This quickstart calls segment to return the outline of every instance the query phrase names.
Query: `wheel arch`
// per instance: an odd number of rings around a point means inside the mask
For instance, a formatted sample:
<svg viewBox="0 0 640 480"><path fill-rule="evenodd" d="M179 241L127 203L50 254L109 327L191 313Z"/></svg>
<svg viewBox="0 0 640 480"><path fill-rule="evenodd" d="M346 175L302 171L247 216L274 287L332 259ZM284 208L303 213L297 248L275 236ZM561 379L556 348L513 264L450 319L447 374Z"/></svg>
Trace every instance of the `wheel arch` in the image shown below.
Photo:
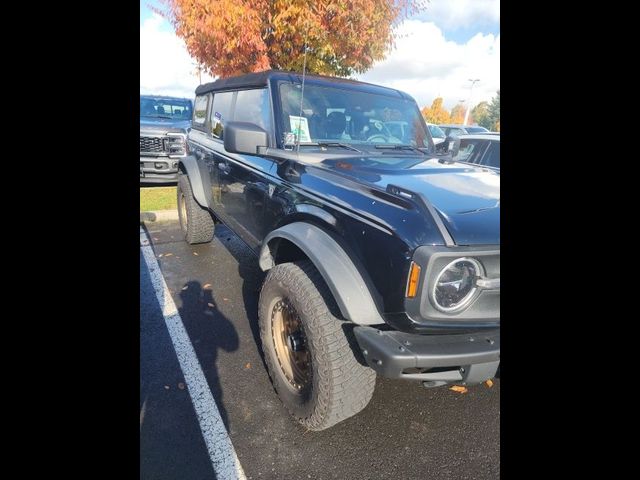
<svg viewBox="0 0 640 480"><path fill-rule="evenodd" d="M213 201L212 196L212 190L208 171L203 163L198 161L195 156L190 155L180 159L179 164L179 170L188 177L188 178L194 198L201 207L212 210Z"/></svg>
<svg viewBox="0 0 640 480"><path fill-rule="evenodd" d="M361 272L352 259L332 236L319 226L303 221L297 221L280 227L273 231L264 239L259 258L261 270L266 271L280 263L300 260L306 257L312 262L327 284L344 318L360 325L375 325L385 323L379 308L380 298L365 272Z"/></svg>

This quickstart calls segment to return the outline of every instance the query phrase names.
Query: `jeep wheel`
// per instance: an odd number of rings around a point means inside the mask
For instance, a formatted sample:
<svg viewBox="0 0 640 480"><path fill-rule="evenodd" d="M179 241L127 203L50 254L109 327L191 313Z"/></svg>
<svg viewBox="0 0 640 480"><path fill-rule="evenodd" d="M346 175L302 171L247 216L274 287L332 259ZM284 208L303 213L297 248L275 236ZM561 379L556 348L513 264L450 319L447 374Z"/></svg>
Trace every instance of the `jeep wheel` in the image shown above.
<svg viewBox="0 0 640 480"><path fill-rule="evenodd" d="M355 339L346 322L338 318L338 310L329 290L321 276L309 260L293 263L286 263L275 266L269 271L261 290L259 304L259 323L265 359L273 385L280 398L290 412L302 425L311 430L323 430L361 411L371 399L375 386L375 372L355 357L360 354Z"/></svg>
<svg viewBox="0 0 640 480"><path fill-rule="evenodd" d="M207 209L201 207L195 200L193 196L189 180L186 175L179 174L177 185L177 202L179 222L186 241L190 244L209 243L213 238L215 226L213 218Z"/></svg>

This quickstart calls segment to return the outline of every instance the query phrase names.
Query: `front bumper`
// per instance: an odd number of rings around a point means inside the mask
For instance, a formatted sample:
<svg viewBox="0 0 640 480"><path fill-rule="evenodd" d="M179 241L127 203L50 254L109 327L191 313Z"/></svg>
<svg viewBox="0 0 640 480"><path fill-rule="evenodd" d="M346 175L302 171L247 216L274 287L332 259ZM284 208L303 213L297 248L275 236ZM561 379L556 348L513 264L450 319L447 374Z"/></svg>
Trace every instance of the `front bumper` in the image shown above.
<svg viewBox="0 0 640 480"><path fill-rule="evenodd" d="M179 158L172 158L164 156L155 157L151 156L148 157L140 156L140 183L163 183L176 182L178 177L178 170Z"/></svg>
<svg viewBox="0 0 640 480"><path fill-rule="evenodd" d="M356 326L353 331L368 365L380 375L391 378L425 381L425 386L436 386L451 383L459 383L467 385L480 383L495 376L500 363L500 336L499 329L482 333L446 335L423 335L411 334L398 331L383 331L370 327Z"/></svg>

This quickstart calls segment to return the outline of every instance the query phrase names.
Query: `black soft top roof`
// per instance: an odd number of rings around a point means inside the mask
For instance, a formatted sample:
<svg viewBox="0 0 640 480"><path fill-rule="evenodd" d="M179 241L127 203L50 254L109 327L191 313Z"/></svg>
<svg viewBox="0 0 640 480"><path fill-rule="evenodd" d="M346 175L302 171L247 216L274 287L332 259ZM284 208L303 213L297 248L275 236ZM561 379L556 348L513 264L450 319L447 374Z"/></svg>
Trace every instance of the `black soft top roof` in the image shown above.
<svg viewBox="0 0 640 480"><path fill-rule="evenodd" d="M256 88L265 87L271 78L286 80L297 83L301 82L302 78L302 73L274 70L268 70L262 72L252 73L239 76L221 79L201 85L196 88L195 95L201 95L210 92L242 88ZM338 84L367 90L376 93L399 96L406 98L411 98L409 95L394 89L389 88L349 79L311 74L306 74L306 80L316 83L323 82L334 84Z"/></svg>

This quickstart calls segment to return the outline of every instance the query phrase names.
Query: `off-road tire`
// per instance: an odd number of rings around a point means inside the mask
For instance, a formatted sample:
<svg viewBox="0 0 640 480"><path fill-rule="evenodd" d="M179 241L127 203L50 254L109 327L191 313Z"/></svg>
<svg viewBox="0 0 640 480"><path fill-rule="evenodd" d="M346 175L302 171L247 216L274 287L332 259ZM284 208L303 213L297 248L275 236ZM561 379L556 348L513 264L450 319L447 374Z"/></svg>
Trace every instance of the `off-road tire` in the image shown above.
<svg viewBox="0 0 640 480"><path fill-rule="evenodd" d="M190 244L208 243L213 239L215 227L214 221L210 213L207 209L203 208L195 201L189 180L186 175L179 174L177 184L177 206L180 225L186 241Z"/></svg>
<svg viewBox="0 0 640 480"><path fill-rule="evenodd" d="M270 270L262 286L259 302L259 324L265 360L274 388L290 413L307 429L317 431L326 429L356 414L366 407L374 393L376 373L365 365L351 329L352 324L339 318L339 311L329 289L318 271L310 261L279 264ZM305 338L305 344L311 357L310 378L304 388L297 391L287 379L278 359L272 330L274 306L278 304L279 300L286 299L298 315Z"/></svg>

